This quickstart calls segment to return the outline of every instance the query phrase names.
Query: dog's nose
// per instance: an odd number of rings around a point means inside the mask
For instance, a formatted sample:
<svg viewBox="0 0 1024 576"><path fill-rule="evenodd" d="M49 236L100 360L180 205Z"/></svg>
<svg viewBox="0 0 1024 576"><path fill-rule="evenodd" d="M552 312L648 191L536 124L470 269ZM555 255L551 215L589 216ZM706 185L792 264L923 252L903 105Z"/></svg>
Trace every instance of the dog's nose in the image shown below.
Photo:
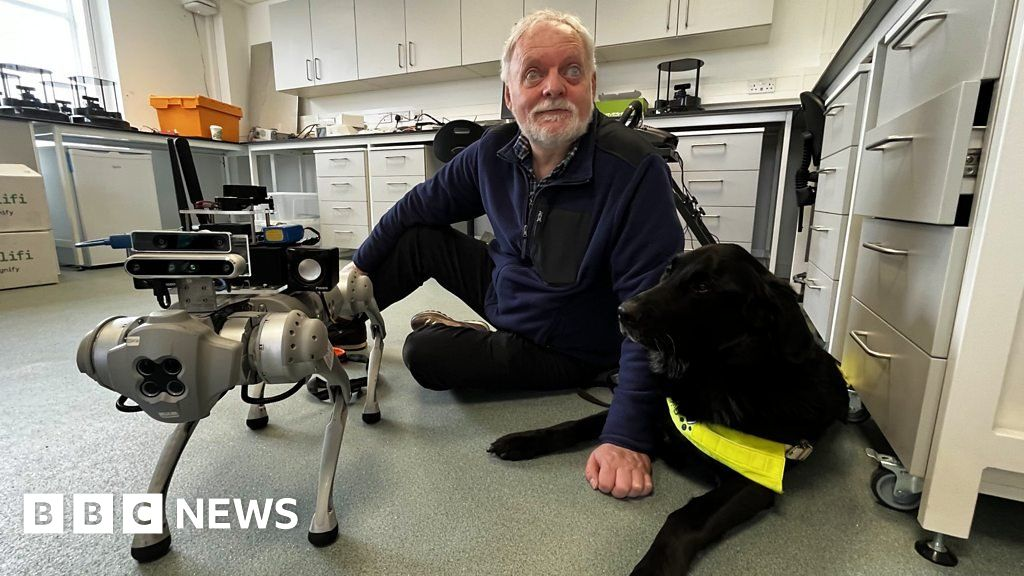
<svg viewBox="0 0 1024 576"><path fill-rule="evenodd" d="M631 302L628 301L623 303L619 306L617 311L619 320L622 324L629 325L634 325L640 321L641 315L640 308Z"/></svg>

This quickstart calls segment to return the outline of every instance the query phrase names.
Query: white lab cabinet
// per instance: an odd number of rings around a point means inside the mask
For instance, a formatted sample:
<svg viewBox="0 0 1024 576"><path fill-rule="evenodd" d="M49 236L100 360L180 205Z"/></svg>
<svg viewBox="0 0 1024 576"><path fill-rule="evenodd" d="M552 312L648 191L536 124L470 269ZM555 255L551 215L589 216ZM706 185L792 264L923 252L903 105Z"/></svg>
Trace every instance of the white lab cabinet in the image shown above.
<svg viewBox="0 0 1024 576"><path fill-rule="evenodd" d="M503 0L481 0L472 2L463 2L461 8L462 64L467 65L497 61L501 58L504 42L513 26L524 14L522 3Z"/></svg>
<svg viewBox="0 0 1024 576"><path fill-rule="evenodd" d="M161 224L151 153L147 151L124 151L96 146L80 147L65 146L63 157L57 157L54 147L40 148L40 164L43 174L52 218L59 263L65 265L88 267L120 263L125 260L125 252L104 246L76 249L74 243L86 240L103 238L136 230L160 230Z"/></svg>
<svg viewBox="0 0 1024 576"><path fill-rule="evenodd" d="M681 36L771 24L773 15L774 0L681 0L681 6L678 21L677 34Z"/></svg>
<svg viewBox="0 0 1024 576"><path fill-rule="evenodd" d="M459 27L459 0L420 0L408 3L403 0L357 0L355 5L356 25L356 36L358 44L359 78L364 79L449 67L459 66L461 54Z"/></svg>
<svg viewBox="0 0 1024 576"><path fill-rule="evenodd" d="M573 15L580 19L583 25L593 34L595 29L597 0L525 0L524 5L524 13L529 14L539 9L548 8L565 12Z"/></svg>
<svg viewBox="0 0 1024 576"><path fill-rule="evenodd" d="M273 46L276 89L280 91L324 84L354 80L358 79L357 68L354 0L289 0L269 6L271 21L271 37Z"/></svg>
<svg viewBox="0 0 1024 576"><path fill-rule="evenodd" d="M672 37L676 35L680 4L687 0L637 0L630 2L624 2L620 0L597 0L597 9L595 39L597 46L607 46Z"/></svg>

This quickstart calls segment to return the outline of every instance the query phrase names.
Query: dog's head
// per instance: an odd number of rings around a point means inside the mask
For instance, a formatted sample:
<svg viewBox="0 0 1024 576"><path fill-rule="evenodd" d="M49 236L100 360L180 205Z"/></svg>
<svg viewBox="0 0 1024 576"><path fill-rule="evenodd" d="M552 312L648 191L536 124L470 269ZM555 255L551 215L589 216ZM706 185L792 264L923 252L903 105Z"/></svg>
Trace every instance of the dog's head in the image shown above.
<svg viewBox="0 0 1024 576"><path fill-rule="evenodd" d="M649 351L652 371L677 379L694 359L716 355L723 349L755 339L761 340L770 339L782 328L782 319L799 313L794 292L741 247L731 244L714 244L674 256L657 285L623 302L618 311L620 329L624 335L645 347Z"/></svg>

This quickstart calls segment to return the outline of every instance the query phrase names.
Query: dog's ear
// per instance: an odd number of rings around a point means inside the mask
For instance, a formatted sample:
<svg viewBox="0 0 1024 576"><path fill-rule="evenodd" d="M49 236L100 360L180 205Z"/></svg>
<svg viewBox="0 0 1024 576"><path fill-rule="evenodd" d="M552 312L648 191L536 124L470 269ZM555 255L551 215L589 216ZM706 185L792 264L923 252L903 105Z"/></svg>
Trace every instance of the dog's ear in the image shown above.
<svg viewBox="0 0 1024 576"><path fill-rule="evenodd" d="M746 313L758 335L773 342L790 361L800 361L810 348L809 344L813 341L799 307L796 294L788 284L762 266L758 270L757 288L753 289L747 303Z"/></svg>

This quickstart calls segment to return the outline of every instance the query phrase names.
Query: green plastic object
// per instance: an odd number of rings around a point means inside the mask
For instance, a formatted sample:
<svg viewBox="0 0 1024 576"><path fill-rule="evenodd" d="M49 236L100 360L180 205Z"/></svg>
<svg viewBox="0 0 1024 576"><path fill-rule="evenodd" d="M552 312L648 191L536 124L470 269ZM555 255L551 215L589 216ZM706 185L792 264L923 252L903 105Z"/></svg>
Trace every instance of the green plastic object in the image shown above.
<svg viewBox="0 0 1024 576"><path fill-rule="evenodd" d="M632 101L636 100L640 101L644 112L646 113L648 108L648 103L645 98L631 99L618 99L612 100L596 101L595 105L598 110L607 116L612 117L617 117L621 115L626 108Z"/></svg>

